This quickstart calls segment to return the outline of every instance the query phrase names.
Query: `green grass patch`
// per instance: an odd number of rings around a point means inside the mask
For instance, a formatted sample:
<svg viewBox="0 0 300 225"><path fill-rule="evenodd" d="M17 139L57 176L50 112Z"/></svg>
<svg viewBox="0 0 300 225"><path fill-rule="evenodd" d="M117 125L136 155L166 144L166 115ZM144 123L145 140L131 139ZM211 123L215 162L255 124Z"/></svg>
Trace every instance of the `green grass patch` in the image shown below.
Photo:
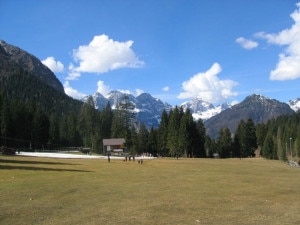
<svg viewBox="0 0 300 225"><path fill-rule="evenodd" d="M290 167L279 161L272 161L261 159L178 159L163 159L145 160L143 164L131 161L126 162L112 159L110 163L102 159L62 159L10 156L0 156L0 224L39 224L43 225L56 224L167 224L260 224L285 225L300 224L300 169Z"/></svg>

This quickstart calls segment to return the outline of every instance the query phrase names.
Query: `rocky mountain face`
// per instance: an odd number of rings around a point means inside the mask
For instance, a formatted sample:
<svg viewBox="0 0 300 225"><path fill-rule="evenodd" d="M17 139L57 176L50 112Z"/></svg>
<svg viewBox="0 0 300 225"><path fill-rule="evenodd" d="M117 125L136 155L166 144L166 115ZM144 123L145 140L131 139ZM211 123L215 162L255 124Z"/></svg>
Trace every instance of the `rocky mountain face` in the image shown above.
<svg viewBox="0 0 300 225"><path fill-rule="evenodd" d="M153 127L156 128L159 126L160 121L163 110L170 111L172 107L171 105L151 96L151 95L147 93L143 93L136 97L130 94L126 94L119 91L111 91L105 98L102 94L96 93L91 96L93 100L96 109L101 110L106 106L109 101L112 109L116 109L118 104L123 100L125 96L127 97L129 102L134 106L133 112L135 113L137 121L140 123L143 123L149 128ZM86 101L88 97L82 100Z"/></svg>
<svg viewBox="0 0 300 225"><path fill-rule="evenodd" d="M5 63L3 61L4 59L6 64L15 64L22 68L22 69L39 78L45 83L59 91L64 93L64 89L62 84L61 83L50 69L43 64L42 63L39 59L25 51L15 46L8 44L0 39L0 47L1 63Z"/></svg>
<svg viewBox="0 0 300 225"><path fill-rule="evenodd" d="M236 130L238 125L241 120L246 121L249 117L253 120L255 124L260 123L266 122L271 119L275 118L281 115L290 115L294 113L288 104L277 101L279 100L272 99L259 95L254 94L245 98L242 102L231 107L225 110L213 117L204 122L206 128L207 134L211 137L216 138L220 129L228 127L233 134Z"/></svg>

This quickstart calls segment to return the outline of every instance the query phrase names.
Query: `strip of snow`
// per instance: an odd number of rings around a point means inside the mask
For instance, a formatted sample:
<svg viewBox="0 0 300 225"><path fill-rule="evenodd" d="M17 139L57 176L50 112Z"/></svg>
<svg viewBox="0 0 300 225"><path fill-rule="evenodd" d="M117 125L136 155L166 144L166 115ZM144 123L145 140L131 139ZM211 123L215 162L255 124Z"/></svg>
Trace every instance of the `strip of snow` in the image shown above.
<svg viewBox="0 0 300 225"><path fill-rule="evenodd" d="M74 154L58 153L54 153L36 152L21 152L16 155L25 156L40 157L53 158L57 158L76 159L107 159L107 156L103 156L87 155ZM135 157L135 159L152 159L155 157L151 157L142 156L138 157ZM110 156L111 159L115 158L116 159L123 159L126 157Z"/></svg>

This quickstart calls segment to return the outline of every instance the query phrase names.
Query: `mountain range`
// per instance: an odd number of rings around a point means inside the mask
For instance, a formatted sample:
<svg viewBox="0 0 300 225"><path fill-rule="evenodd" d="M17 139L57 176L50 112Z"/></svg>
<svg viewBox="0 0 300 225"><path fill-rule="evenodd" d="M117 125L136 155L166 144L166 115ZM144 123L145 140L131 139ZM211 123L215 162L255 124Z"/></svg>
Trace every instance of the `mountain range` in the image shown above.
<svg viewBox="0 0 300 225"><path fill-rule="evenodd" d="M260 95L253 94L253 95L247 97L240 103L233 105L226 103L215 106L211 103L202 100L198 98L195 98L180 105L184 110L189 109L191 112L195 120L202 119L206 127L207 134L212 137L216 137L220 129L227 127L234 133L241 119L246 120L250 117L256 124L259 123L266 122L270 119L275 118L281 115L289 115L300 109L300 98L285 103ZM173 107L171 105L151 96L150 94L144 93L136 97L130 94L126 94L119 91L112 91L105 97L99 93L95 93L92 97L96 109L101 110L107 105L108 101L113 109L115 109L118 103L127 95L129 100L134 106L134 111L136 114L137 121L145 124L149 129L152 125L155 129L159 124L163 110L170 111ZM86 101L88 97L82 100Z"/></svg>
<svg viewBox="0 0 300 225"><path fill-rule="evenodd" d="M181 104L180 106L190 110L195 120L203 119L208 135L216 137L219 130L226 126L234 133L238 123L241 119L245 120L251 117L255 123L268 122L266 121L281 115L291 114L300 109L300 97L285 103L259 95L254 94L245 98L242 102L234 105L226 103L216 106L199 98L195 98ZM49 90L46 94L41 88L34 90L30 89L30 94L43 98L48 98L45 100L51 103L55 109L67 104L71 105L78 104L78 101L73 100L65 94L63 86L52 71L48 68L36 57L17 47L0 40L0 79L2 91L5 90L8 81L4 82L10 71L16 68L26 72L25 76L31 76L44 86L50 87L52 93L49 97ZM148 128L153 127L155 128L159 126L162 112L165 110L169 113L173 106L156 98L147 93L143 93L136 97L130 94L125 94L119 91L112 91L106 96L96 93L81 100L84 102L90 97L92 98L96 109L102 110L109 102L113 110L125 95L134 107L133 112L135 112L137 121L145 124ZM25 90L18 90L20 96L24 96ZM15 94L17 91L10 90L9 94ZM59 96L60 100L58 101L54 96ZM39 94L33 93L39 91ZM20 87L25 88L19 84ZM59 103L62 105L57 105Z"/></svg>

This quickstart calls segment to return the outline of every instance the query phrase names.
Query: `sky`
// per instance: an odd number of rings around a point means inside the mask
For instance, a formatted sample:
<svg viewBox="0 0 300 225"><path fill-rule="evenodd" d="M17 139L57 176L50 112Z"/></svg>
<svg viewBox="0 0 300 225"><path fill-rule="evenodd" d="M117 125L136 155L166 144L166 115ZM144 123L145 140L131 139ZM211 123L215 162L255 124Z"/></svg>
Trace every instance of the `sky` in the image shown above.
<svg viewBox="0 0 300 225"><path fill-rule="evenodd" d="M111 91L117 90L137 96L144 92L173 105L179 105L196 97L214 104L240 102L246 97L253 94L259 94L285 102L300 97L300 0L156 0L25 0L0 0L0 40L19 47L35 56L51 69L63 85L66 93L76 99L99 92L105 96Z"/></svg>

